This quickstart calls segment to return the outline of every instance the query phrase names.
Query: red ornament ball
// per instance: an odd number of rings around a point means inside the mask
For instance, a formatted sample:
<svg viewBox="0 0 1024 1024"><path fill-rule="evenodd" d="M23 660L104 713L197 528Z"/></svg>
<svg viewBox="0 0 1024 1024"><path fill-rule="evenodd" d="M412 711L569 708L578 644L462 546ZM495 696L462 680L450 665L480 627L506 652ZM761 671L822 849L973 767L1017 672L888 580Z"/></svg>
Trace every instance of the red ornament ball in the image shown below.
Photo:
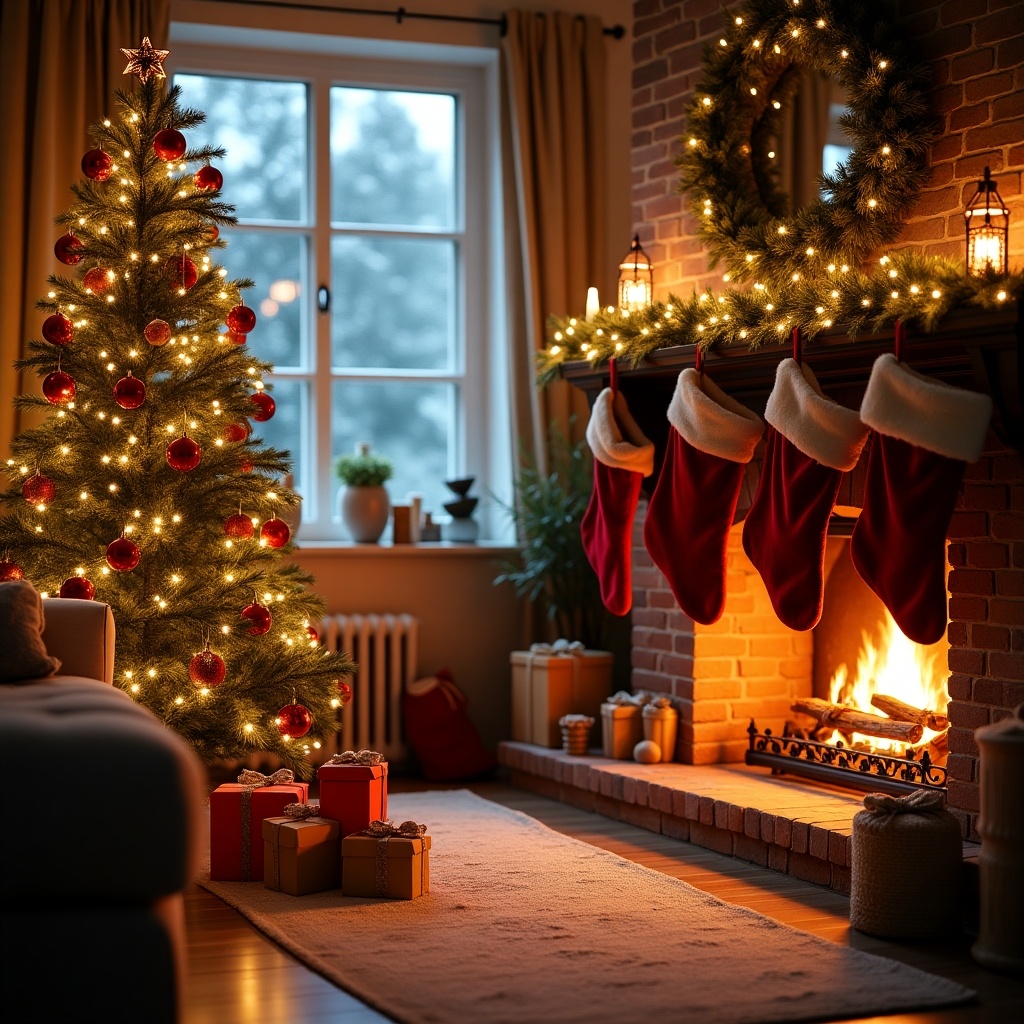
<svg viewBox="0 0 1024 1024"><path fill-rule="evenodd" d="M110 287L112 282L109 276L109 272L107 268L99 267L94 267L85 274L82 282L84 288L96 295L103 295Z"/></svg>
<svg viewBox="0 0 1024 1024"><path fill-rule="evenodd" d="M192 682L201 685L215 687L223 683L226 673L226 666L224 660L217 654L211 650L208 643L205 650L193 656L189 668L189 676Z"/></svg>
<svg viewBox="0 0 1024 1024"><path fill-rule="evenodd" d="M198 170L194 176L194 183L196 188L202 191L208 191L219 190L223 184L223 177L220 171L211 165L205 165Z"/></svg>
<svg viewBox="0 0 1024 1024"><path fill-rule="evenodd" d="M72 321L61 313L54 313L45 319L42 326L42 334L44 339L51 344L61 346L69 344L74 340L74 329Z"/></svg>
<svg viewBox="0 0 1024 1024"><path fill-rule="evenodd" d="M247 422L243 423L231 423L226 425L222 433L223 439L232 443L244 441L250 436L251 430L250 425Z"/></svg>
<svg viewBox="0 0 1024 1024"><path fill-rule="evenodd" d="M251 473L254 468L253 463L248 459L243 459L240 465L240 472L245 473Z"/></svg>
<svg viewBox="0 0 1024 1024"><path fill-rule="evenodd" d="M215 241L219 238L219 229L215 224L211 224L204 227L202 237L207 243L211 243Z"/></svg>
<svg viewBox="0 0 1024 1024"><path fill-rule="evenodd" d="M351 702L352 696L352 689L350 685L340 680L338 683L339 698L342 702L343 706Z"/></svg>
<svg viewBox="0 0 1024 1024"><path fill-rule="evenodd" d="M286 522L280 519L275 518L265 522L261 528L260 534L261 538L269 547L278 548L288 543L290 536L290 530Z"/></svg>
<svg viewBox="0 0 1024 1024"><path fill-rule="evenodd" d="M319 642L319 632L312 626L307 626L306 630L310 640L310 645L315 647Z"/></svg>
<svg viewBox="0 0 1024 1024"><path fill-rule="evenodd" d="M258 411L251 414L253 419L259 422L264 422L269 420L274 414L276 410L276 404L273 398L265 392L259 391L250 396L250 401L258 407Z"/></svg>
<svg viewBox="0 0 1024 1024"><path fill-rule="evenodd" d="M113 389L114 400L122 409L131 410L138 408L145 402L147 389L143 381L129 374L117 381Z"/></svg>
<svg viewBox="0 0 1024 1024"><path fill-rule="evenodd" d="M169 465L174 469L180 472L189 472L198 466L201 460L201 449L195 441L183 435L170 443L167 449L166 458Z"/></svg>
<svg viewBox="0 0 1024 1024"><path fill-rule="evenodd" d="M248 334L253 330L256 324L256 314L250 307L243 305L237 305L228 312L226 319L227 326L232 330L241 334Z"/></svg>
<svg viewBox="0 0 1024 1024"><path fill-rule="evenodd" d="M82 170L86 177L99 181L105 181L109 178L113 168L113 161L110 155L100 149L91 149L83 157L81 163Z"/></svg>
<svg viewBox="0 0 1024 1024"><path fill-rule="evenodd" d="M63 581L59 591L60 598L66 598L84 600L93 600L95 592L94 584L83 576L73 576Z"/></svg>
<svg viewBox="0 0 1024 1024"><path fill-rule="evenodd" d="M139 563L141 555L138 546L126 538L119 538L110 543L106 550L106 559L111 568L120 572L132 571Z"/></svg>
<svg viewBox="0 0 1024 1024"><path fill-rule="evenodd" d="M16 563L9 561L0 561L0 582L18 581L24 579L24 573L21 567Z"/></svg>
<svg viewBox="0 0 1024 1024"><path fill-rule="evenodd" d="M194 286L198 278L198 273L194 262L186 256L175 256L167 260L164 265L164 273L170 281L173 287L180 288L187 290Z"/></svg>
<svg viewBox="0 0 1024 1024"><path fill-rule="evenodd" d="M25 500L31 504L49 504L55 496L56 491L53 481L37 472L26 480L22 488L22 494Z"/></svg>
<svg viewBox="0 0 1024 1024"><path fill-rule="evenodd" d="M187 147L184 135L175 129L164 129L157 133L153 142L153 148L157 156L162 160L168 162L176 160L183 156Z"/></svg>
<svg viewBox="0 0 1024 1024"><path fill-rule="evenodd" d="M66 265L75 265L82 261L82 255L77 251L83 248L81 241L69 232L59 237L54 246L54 254L59 261Z"/></svg>
<svg viewBox="0 0 1024 1024"><path fill-rule="evenodd" d="M54 405L59 405L71 401L76 395L76 382L70 375L62 371L58 370L47 375L42 382L42 392L47 401Z"/></svg>
<svg viewBox="0 0 1024 1024"><path fill-rule="evenodd" d="M171 330L170 326L166 321L159 319L154 319L147 324L143 331L146 341L151 345L155 347L161 347L167 344L171 337Z"/></svg>
<svg viewBox="0 0 1024 1024"><path fill-rule="evenodd" d="M313 720L312 713L303 705L295 703L281 708L277 716L277 725L282 736L288 736L294 739L300 738L306 734L312 726Z"/></svg>
<svg viewBox="0 0 1024 1024"><path fill-rule="evenodd" d="M261 636L270 631L272 621L269 609L258 603L249 604L240 614L242 618L248 620L251 624L246 633L253 636Z"/></svg>
<svg viewBox="0 0 1024 1024"><path fill-rule="evenodd" d="M253 538L255 530L251 518L241 513L230 516L225 522L224 531L227 536L237 539L248 539Z"/></svg>

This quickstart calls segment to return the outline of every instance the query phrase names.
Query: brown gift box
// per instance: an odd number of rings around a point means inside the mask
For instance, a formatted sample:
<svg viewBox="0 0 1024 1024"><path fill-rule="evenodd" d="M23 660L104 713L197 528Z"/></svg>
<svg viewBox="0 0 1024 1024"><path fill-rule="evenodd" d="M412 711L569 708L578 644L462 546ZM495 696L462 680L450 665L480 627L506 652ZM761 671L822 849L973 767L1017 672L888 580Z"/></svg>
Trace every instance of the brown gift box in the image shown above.
<svg viewBox="0 0 1024 1024"><path fill-rule="evenodd" d="M567 714L584 714L597 719L601 714L601 705L611 688L614 657L609 651L585 650L575 654L552 654L530 651L515 651L510 654L512 682L512 739L550 748L560 748L563 744L558 719Z"/></svg>
<svg viewBox="0 0 1024 1024"><path fill-rule="evenodd" d="M340 827L336 820L312 816L299 820L293 817L273 817L264 819L262 825L264 845L264 883L267 888L299 896L339 887L340 861L339 847Z"/></svg>
<svg viewBox="0 0 1024 1024"><path fill-rule="evenodd" d="M379 897L411 900L429 892L429 853L432 838L428 835L417 838L395 836L379 838L365 831L344 837L342 841L342 891L344 896Z"/></svg>

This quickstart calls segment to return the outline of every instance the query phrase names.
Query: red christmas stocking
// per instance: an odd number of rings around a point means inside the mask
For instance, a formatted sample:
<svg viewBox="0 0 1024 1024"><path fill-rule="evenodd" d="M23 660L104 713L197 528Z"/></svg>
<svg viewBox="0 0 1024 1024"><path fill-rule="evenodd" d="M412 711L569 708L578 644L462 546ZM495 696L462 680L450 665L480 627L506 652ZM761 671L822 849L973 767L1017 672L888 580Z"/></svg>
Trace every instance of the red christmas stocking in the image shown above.
<svg viewBox="0 0 1024 1024"><path fill-rule="evenodd" d="M763 432L763 423L758 416L725 394L709 379L691 368L681 372L668 412L670 427L665 459L647 513L644 529L645 547L666 577L680 608L697 623L710 624L720 619L725 603L726 547L746 466L751 459Z"/></svg>
<svg viewBox="0 0 1024 1024"><path fill-rule="evenodd" d="M594 457L594 480L592 493L581 524L581 532L585 553L599 580L602 600L608 610L616 615L625 615L632 606L631 547L632 525L639 498L642 479L653 472L654 446L643 434L634 420L621 393L608 388L600 393L593 408L586 435Z"/></svg>
<svg viewBox="0 0 1024 1024"><path fill-rule="evenodd" d="M823 568L827 527L844 473L855 466L868 434L857 413L824 396L810 368L789 357L778 365L775 384L765 409L769 428L765 458L756 495L743 527L743 547L764 582L778 618L791 629L808 630L820 619L823 599Z"/></svg>
<svg viewBox="0 0 1024 1024"><path fill-rule="evenodd" d="M882 600L905 635L919 644L933 644L943 636L947 627L946 536L967 463L979 459L993 409L989 396L967 391L917 373L890 353L876 359L861 407L861 419L874 431L868 456L863 508L851 537L851 558L862 579Z"/></svg>

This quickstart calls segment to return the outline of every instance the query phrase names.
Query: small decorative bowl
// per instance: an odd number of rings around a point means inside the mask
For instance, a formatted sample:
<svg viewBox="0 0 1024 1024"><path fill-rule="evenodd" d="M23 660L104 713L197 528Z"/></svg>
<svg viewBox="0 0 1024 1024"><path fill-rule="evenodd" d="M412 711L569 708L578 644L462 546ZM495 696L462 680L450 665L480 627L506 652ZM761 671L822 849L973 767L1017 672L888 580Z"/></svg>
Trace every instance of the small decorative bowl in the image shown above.
<svg viewBox="0 0 1024 1024"><path fill-rule="evenodd" d="M442 506L449 514L455 518L465 518L471 515L477 506L479 499L476 497L463 497L455 501L446 503Z"/></svg>
<svg viewBox="0 0 1024 1024"><path fill-rule="evenodd" d="M475 481L474 477L446 481L445 484L451 491L460 497L465 497Z"/></svg>

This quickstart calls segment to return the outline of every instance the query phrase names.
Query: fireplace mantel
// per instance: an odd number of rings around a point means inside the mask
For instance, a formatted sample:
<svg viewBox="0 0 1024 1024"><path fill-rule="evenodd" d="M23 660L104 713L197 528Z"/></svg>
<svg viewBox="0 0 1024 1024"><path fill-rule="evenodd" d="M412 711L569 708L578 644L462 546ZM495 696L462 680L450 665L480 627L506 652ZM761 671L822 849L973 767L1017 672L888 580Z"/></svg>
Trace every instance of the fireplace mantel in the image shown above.
<svg viewBox="0 0 1024 1024"><path fill-rule="evenodd" d="M993 427L999 439L1019 453L1024 452L1023 364L1018 355L1024 339L1024 300L1008 302L1006 310L986 311L963 309L951 312L933 333L921 334L909 329L903 358L916 370L956 385L990 393L996 406ZM861 335L853 342L840 327L820 334L804 348L804 355L825 393L851 407L858 406L876 356L893 350L894 330ZM660 447L667 430L665 413L679 372L695 364L695 344L655 349L635 368L621 362L618 368L620 385L641 428ZM753 350L739 346L712 349L705 358L705 371L727 394L762 413L780 360L792 352L787 343ZM590 403L608 382L608 364L596 368L586 360L565 363L561 369L563 378L587 393Z"/></svg>

